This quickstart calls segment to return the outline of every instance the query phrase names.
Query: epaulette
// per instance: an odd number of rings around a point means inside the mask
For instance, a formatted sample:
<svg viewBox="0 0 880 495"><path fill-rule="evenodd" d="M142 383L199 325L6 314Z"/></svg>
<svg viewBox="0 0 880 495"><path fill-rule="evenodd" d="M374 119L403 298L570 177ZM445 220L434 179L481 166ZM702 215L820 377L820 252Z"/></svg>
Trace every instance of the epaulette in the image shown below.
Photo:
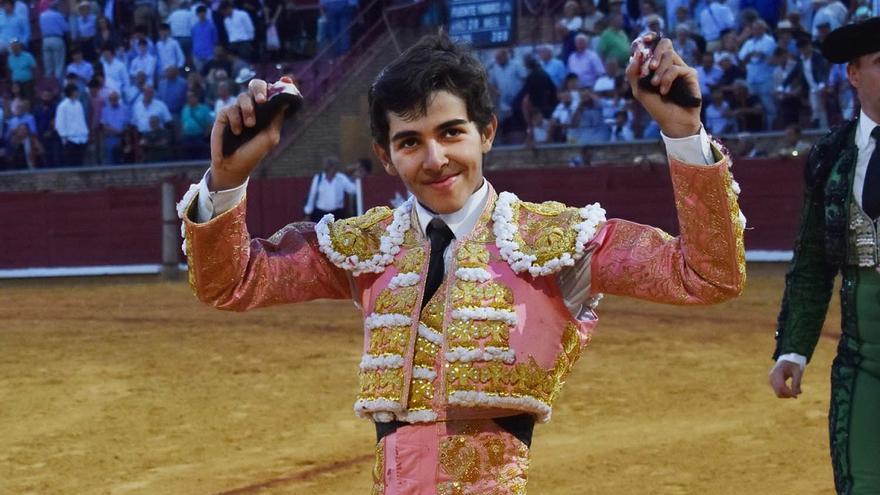
<svg viewBox="0 0 880 495"><path fill-rule="evenodd" d="M532 276L541 276L555 273L565 266L570 266L584 255L587 245L594 237L600 224L605 221L605 211L597 203L581 208L570 207L558 202L533 203L519 200L513 193L502 192L498 198L493 215L493 228L501 257L507 261L516 273L528 271Z"/></svg>

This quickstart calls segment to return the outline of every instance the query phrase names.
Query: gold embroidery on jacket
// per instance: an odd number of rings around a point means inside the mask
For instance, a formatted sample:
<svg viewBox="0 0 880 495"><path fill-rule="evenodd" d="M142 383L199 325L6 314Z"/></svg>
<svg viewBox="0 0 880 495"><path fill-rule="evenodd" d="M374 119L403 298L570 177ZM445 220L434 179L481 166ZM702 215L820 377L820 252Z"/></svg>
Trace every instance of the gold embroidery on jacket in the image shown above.
<svg viewBox="0 0 880 495"><path fill-rule="evenodd" d="M543 264L550 260L558 258L565 253L575 254L577 231L572 227L581 220L578 209L567 207L561 203L550 201L538 204L521 201L512 203L513 217L513 223L518 226L514 239L522 252L536 257L535 264Z"/></svg>
<svg viewBox="0 0 880 495"><path fill-rule="evenodd" d="M409 411L424 410L431 409L433 397L434 397L433 388L433 383L426 379L417 379L413 378L411 385L410 392L407 408Z"/></svg>
<svg viewBox="0 0 880 495"><path fill-rule="evenodd" d="M387 207L377 207L369 210L363 215L351 218L331 222L329 226L330 236L333 247L336 251L347 257L356 256L361 260L368 260L379 251L380 238L386 232L383 222L393 215L393 211Z"/></svg>
<svg viewBox="0 0 880 495"><path fill-rule="evenodd" d="M385 460L384 443L380 441L376 446L376 456L372 472L373 484L371 495L384 495L385 488L384 481L384 468Z"/></svg>
<svg viewBox="0 0 880 495"><path fill-rule="evenodd" d="M359 387L360 391L359 398L367 400L384 399L392 401L399 401L403 387L403 368L393 368L391 369L369 370L359 372Z"/></svg>
<svg viewBox="0 0 880 495"><path fill-rule="evenodd" d="M405 352L410 332L410 326L396 326L394 327L383 327L375 328L370 332L369 354L376 356L391 354L402 356Z"/></svg>
<svg viewBox="0 0 880 495"><path fill-rule="evenodd" d="M487 268L490 260L490 254L483 244L472 242L467 242L462 245L457 254L458 266L464 268Z"/></svg>
<svg viewBox="0 0 880 495"><path fill-rule="evenodd" d="M496 282L491 281L482 283L462 280L458 280L453 287L452 294L452 303L454 308L472 308L489 307L499 309L513 310L513 294L510 289Z"/></svg>
<svg viewBox="0 0 880 495"><path fill-rule="evenodd" d="M375 307L375 312L381 314L399 314L410 315L415 306L420 294L421 286L411 286L394 289L384 288L376 300Z"/></svg>

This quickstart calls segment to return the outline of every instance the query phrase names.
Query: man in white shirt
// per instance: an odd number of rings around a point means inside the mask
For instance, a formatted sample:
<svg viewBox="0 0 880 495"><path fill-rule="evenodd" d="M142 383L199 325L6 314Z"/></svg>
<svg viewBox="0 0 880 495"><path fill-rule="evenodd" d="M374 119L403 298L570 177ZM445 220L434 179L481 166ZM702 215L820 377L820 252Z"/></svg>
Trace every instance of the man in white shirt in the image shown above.
<svg viewBox="0 0 880 495"><path fill-rule="evenodd" d="M105 78L105 84L121 94L129 84L130 78L129 72L122 61L114 57L114 47L107 43L102 49L101 60L100 60Z"/></svg>
<svg viewBox="0 0 880 495"><path fill-rule="evenodd" d="M179 44L185 56L190 56L192 51L192 41L191 32L192 26L197 22L197 17L190 8L190 2L187 0L181 0L177 8L167 17L166 21L170 29L170 34Z"/></svg>
<svg viewBox="0 0 880 495"><path fill-rule="evenodd" d="M159 28L159 38L155 44L158 57L157 63L159 67L164 68L171 65L181 69L186 65L186 58L177 40L170 36L170 26L166 23L162 23Z"/></svg>
<svg viewBox="0 0 880 495"><path fill-rule="evenodd" d="M345 209L346 196L356 194L356 185L343 173L339 172L340 164L336 157L326 157L324 161L324 171L314 176L310 188L304 208L304 213L311 221L316 222L328 213L332 213L335 218L346 218Z"/></svg>
<svg viewBox="0 0 880 495"><path fill-rule="evenodd" d="M133 78L137 73L142 72L146 75L148 83L153 85L157 67L157 61L156 57L149 53L149 48L146 40L140 40L137 45L138 55L132 59L129 66L129 73Z"/></svg>
<svg viewBox="0 0 880 495"><path fill-rule="evenodd" d="M150 117L157 116L163 125L167 125L172 121L172 117L165 103L154 97L154 88L148 84L144 84L142 98L134 103L132 107L131 123L136 127L139 132L144 133L150 131Z"/></svg>
<svg viewBox="0 0 880 495"><path fill-rule="evenodd" d="M64 158L64 164L70 166L82 166L84 155L89 138L89 132L83 107L79 99L79 90L75 84L70 84L64 89L65 97L58 105L55 116L55 129L62 141Z"/></svg>
<svg viewBox="0 0 880 495"><path fill-rule="evenodd" d="M224 0L220 6L220 12L224 19L224 24L229 41L230 49L240 57L246 61L251 61L255 34L255 29L250 17L245 11L234 8L231 2Z"/></svg>
<svg viewBox="0 0 880 495"><path fill-rule="evenodd" d="M699 17L702 34L706 41L708 51L716 51L720 46L720 39L723 32L735 28L735 18L730 8L719 0L710 0L710 3L704 8Z"/></svg>

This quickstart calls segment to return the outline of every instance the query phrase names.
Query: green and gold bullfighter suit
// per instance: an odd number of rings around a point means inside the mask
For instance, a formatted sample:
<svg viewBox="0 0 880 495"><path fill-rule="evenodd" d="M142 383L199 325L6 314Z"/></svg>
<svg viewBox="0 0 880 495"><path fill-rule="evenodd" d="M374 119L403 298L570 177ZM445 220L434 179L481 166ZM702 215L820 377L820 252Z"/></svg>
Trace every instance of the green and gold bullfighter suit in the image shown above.
<svg viewBox="0 0 880 495"><path fill-rule="evenodd" d="M837 493L849 495L880 494L880 274L878 270L878 222L868 217L854 197L853 189L858 153L856 138L859 121L854 120L832 131L815 145L807 160L805 199L792 263L788 272L776 336L777 344L774 357L795 353L810 359L820 336L836 275L841 272L843 279L841 292L842 332L831 376L832 386L829 419L831 456Z"/></svg>

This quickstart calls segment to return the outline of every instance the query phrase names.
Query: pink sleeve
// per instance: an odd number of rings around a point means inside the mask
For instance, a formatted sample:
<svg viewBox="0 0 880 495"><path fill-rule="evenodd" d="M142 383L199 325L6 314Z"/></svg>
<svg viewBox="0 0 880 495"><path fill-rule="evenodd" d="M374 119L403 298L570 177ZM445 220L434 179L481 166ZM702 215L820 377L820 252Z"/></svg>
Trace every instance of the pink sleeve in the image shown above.
<svg viewBox="0 0 880 495"><path fill-rule="evenodd" d="M712 304L736 297L742 290L746 279L743 234L745 219L741 216L729 167L729 160L725 158L714 165L691 165L672 160L670 166L681 235L673 237L657 228L617 219L608 220L595 237L592 259L592 292L630 296L657 302L676 304Z"/></svg>
<svg viewBox="0 0 880 495"><path fill-rule="evenodd" d="M186 237L185 246L189 267L189 280L194 292L200 300L221 309L240 311L282 303L299 302L322 298L343 299L351 297L351 285L347 273L334 265L320 252L313 224L306 222L289 224L268 239L251 239L245 222L246 198L242 199L236 206L206 223L196 223L184 218Z"/></svg>

